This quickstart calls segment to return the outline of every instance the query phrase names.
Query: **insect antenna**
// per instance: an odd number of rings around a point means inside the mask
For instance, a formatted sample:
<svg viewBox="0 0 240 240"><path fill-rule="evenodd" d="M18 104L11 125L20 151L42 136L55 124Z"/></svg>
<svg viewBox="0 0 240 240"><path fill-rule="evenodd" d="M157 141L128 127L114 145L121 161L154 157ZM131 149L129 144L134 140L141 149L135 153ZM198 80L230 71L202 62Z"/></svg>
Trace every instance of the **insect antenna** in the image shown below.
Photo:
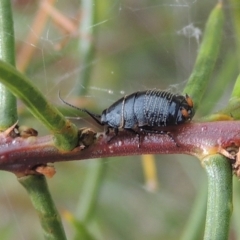
<svg viewBox="0 0 240 240"><path fill-rule="evenodd" d="M91 112L84 108L79 108L67 102L63 99L62 98L60 95L60 90L59 93L59 99L65 104L71 107L86 113L100 125L103 125L100 120L101 119L101 115L98 115Z"/></svg>

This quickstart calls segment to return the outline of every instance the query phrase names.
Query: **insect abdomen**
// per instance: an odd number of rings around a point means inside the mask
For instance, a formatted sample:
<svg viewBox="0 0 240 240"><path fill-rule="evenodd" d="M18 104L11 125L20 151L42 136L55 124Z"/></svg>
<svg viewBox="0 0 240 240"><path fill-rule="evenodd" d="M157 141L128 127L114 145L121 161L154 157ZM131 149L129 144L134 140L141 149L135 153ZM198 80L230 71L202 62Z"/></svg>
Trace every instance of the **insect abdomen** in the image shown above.
<svg viewBox="0 0 240 240"><path fill-rule="evenodd" d="M143 110L146 121L148 126L167 126L168 124L169 116L169 112L170 106L173 100L174 95L172 93L164 91L161 91L154 89L150 90L147 90L145 94Z"/></svg>

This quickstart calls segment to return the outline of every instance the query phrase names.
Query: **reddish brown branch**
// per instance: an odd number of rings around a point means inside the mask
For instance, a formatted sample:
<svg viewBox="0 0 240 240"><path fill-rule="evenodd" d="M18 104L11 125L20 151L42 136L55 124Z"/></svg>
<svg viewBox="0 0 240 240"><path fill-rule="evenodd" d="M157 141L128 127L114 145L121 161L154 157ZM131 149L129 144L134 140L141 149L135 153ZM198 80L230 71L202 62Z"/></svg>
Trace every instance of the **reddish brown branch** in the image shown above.
<svg viewBox="0 0 240 240"><path fill-rule="evenodd" d="M240 143L240 121L226 121L222 122L216 122L194 123L173 127L167 129L176 141L178 145L166 134L152 134L140 133L140 143L137 135L126 131L121 132L108 143L109 136L100 134L92 145L84 149L80 146L69 152L60 152L54 145L52 136L22 138L20 137L12 138L7 135L2 133L0 137L0 169L11 171L16 173L21 172L28 171L39 165L54 162L108 157L132 155L151 154L173 154L177 153L194 155L199 157L218 152L222 149L226 149L231 146L239 147Z"/></svg>

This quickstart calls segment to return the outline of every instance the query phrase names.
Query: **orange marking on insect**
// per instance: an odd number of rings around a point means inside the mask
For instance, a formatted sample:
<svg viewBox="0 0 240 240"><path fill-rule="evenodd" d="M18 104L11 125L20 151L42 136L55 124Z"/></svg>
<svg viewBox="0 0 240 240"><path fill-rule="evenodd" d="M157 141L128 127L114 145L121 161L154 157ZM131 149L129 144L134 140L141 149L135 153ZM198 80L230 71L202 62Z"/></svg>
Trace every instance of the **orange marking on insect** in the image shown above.
<svg viewBox="0 0 240 240"><path fill-rule="evenodd" d="M188 112L184 107L181 111L182 115L186 118L190 117L189 116Z"/></svg>
<svg viewBox="0 0 240 240"><path fill-rule="evenodd" d="M189 106L192 107L193 107L193 102L191 98L186 94L186 100Z"/></svg>

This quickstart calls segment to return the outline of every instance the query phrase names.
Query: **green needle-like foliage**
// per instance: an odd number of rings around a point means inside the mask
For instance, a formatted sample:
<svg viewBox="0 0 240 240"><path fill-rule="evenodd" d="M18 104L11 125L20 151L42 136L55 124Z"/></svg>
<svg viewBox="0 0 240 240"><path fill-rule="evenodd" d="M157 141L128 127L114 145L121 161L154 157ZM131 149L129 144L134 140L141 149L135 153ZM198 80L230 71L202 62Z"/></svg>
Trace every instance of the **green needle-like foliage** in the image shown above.
<svg viewBox="0 0 240 240"><path fill-rule="evenodd" d="M230 219L232 212L233 207L232 204L232 171L230 162L224 157L220 155L213 155L207 157L203 159L203 166L205 167L208 177L208 194L207 213L204 240L224 240L228 239L229 228L230 224Z"/></svg>
<svg viewBox="0 0 240 240"><path fill-rule="evenodd" d="M34 207L38 213L44 234L45 240L66 240L65 232L64 232L60 217L55 206L48 188L46 180L44 176L33 176L29 175L31 176L22 177L18 179L22 185L27 191Z"/></svg>
<svg viewBox="0 0 240 240"><path fill-rule="evenodd" d="M205 92L206 87L209 81L217 59L221 42L224 19L224 15L221 3L218 3L216 7L214 8L207 21L202 42L199 51L194 68L186 86L183 92L189 94L193 98L195 111L197 110L202 100L203 95Z"/></svg>
<svg viewBox="0 0 240 240"><path fill-rule="evenodd" d="M15 64L15 49L14 36L13 23L11 5L11 1L7 0L1 0L0 3L0 59L14 66ZM0 132L11 126L17 121L17 116L16 99L12 93L6 88L6 86L0 83Z"/></svg>
<svg viewBox="0 0 240 240"><path fill-rule="evenodd" d="M28 108L31 113L38 119L54 134L55 138L55 142L60 149L67 150L71 150L77 145L78 137L78 131L76 127L71 123L64 118L64 117L55 107L48 103L48 102L41 92L34 86L28 78L19 72L12 66L0 60L0 81L17 97L23 101Z"/></svg>
<svg viewBox="0 0 240 240"><path fill-rule="evenodd" d="M11 4L9 0L2 0L0 4L0 51L0 93L0 130L4 129L17 121L16 108L16 101L15 96L23 101L33 115L38 119L53 133L56 145L63 151L71 151L78 143L78 131L76 127L64 118L60 112L47 101L43 95L32 83L29 79L14 68L15 63L14 56L14 41L13 26L11 14ZM206 226L204 240L219 240L228 238L229 225L232 209L232 173L230 164L226 158L218 155L211 155L204 158L202 161L208 176L208 201ZM193 99L195 111L199 107L217 60L221 43L224 18L222 4L219 2L210 15L206 25L203 38L194 68L186 86L183 92L190 95ZM61 239L65 240L66 238L59 215L55 207L48 189L45 177L36 175L37 176L28 176L19 178L19 181L27 191L34 207L38 212L45 238L50 240ZM86 181L78 207L76 214L80 221L76 220L73 225L78 229L76 237L92 239L93 234L88 230L88 224L94 221L94 212L99 191L102 183L104 167L99 160L95 165L95 169L90 174ZM91 1L84 0L81 7L86 9L87 18L83 19L80 29L81 34L84 30L89 38L81 39L79 46L79 50L82 55L82 63L84 67L80 77L85 87L89 84L92 73L92 69L91 64L94 57L94 40L96 36L92 36L95 30L97 5L95 0ZM239 106L239 98L240 94L239 85L239 77L234 88L230 102L233 107L227 112L235 118L239 118L236 110ZM194 234L199 232L197 228L202 221L205 212L202 211L194 216L200 217L194 221L190 221L191 230L184 235L184 239L190 239ZM226 85L223 78L218 90L222 90ZM199 209L204 209L204 203L199 201ZM235 13L236 19L239 13ZM235 31L239 31L237 27Z"/></svg>

